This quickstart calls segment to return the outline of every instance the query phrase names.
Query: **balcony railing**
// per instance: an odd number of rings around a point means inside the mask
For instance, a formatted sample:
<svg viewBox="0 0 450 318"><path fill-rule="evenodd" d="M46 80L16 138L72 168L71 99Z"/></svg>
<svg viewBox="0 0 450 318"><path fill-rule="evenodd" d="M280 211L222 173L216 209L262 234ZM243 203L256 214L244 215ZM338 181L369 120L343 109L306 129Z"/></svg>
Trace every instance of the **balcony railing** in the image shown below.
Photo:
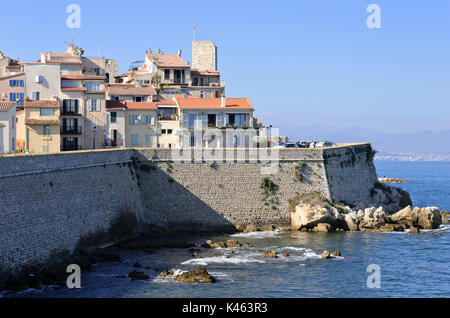
<svg viewBox="0 0 450 318"><path fill-rule="evenodd" d="M79 112L77 108L73 109L74 108L67 108L63 107L60 109L61 115L82 115L80 114L79 113Z"/></svg>
<svg viewBox="0 0 450 318"><path fill-rule="evenodd" d="M61 126L61 134L68 135L78 135L82 134L82 130L81 126Z"/></svg>
<svg viewBox="0 0 450 318"><path fill-rule="evenodd" d="M77 145L62 145L61 147L61 151L77 151L82 150L82 147Z"/></svg>

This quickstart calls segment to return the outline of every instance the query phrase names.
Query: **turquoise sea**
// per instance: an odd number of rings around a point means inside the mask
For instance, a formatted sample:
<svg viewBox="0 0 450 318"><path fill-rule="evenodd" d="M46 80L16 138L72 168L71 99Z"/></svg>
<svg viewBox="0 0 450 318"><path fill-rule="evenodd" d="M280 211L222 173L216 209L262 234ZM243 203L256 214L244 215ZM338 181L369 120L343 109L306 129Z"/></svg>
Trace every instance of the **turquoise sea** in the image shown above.
<svg viewBox="0 0 450 318"><path fill-rule="evenodd" d="M200 252L201 259L194 259L187 249L163 249L152 251L125 251L121 254L123 263L106 263L98 265L93 271L82 275L82 289L73 291L65 289L58 290L48 287L38 291L32 290L4 297L191 297L403 297L450 297L450 291L450 226L444 225L439 229L416 234L400 233L336 233L330 234L294 232L280 232L240 234L231 236L205 237L216 241L234 238L243 243L253 243L253 248L206 250ZM414 205L423 206L437 206L442 210L450 211L450 162L377 162L376 166L379 177L408 178L409 183L397 185L410 192ZM172 268L184 270L203 264L218 281L214 284L202 284L186 285L169 280L155 279L159 271ZM144 269L152 278L148 281L134 281L120 276L131 272L136 261L151 270ZM367 268L371 263L380 266L380 288L368 288L367 283ZM320 259L323 249L342 251L342 257L329 260ZM276 259L267 259L260 256L262 250L277 250L281 256Z"/></svg>

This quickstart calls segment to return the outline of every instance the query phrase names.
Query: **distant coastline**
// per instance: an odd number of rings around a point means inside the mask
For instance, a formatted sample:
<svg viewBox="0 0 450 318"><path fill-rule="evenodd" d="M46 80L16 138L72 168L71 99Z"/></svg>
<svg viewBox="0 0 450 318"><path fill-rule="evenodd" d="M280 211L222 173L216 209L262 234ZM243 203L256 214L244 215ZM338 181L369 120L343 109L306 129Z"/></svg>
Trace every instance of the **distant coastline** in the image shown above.
<svg viewBox="0 0 450 318"><path fill-rule="evenodd" d="M411 162L450 162L450 155L425 154L406 154L378 153L374 159L376 161L390 161Z"/></svg>

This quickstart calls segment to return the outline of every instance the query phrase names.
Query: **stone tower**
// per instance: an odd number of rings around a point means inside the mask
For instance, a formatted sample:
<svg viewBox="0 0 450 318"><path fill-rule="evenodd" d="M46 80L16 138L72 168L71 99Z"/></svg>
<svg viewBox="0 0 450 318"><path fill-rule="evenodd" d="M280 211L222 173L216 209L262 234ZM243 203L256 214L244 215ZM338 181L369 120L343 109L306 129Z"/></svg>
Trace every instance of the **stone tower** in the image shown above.
<svg viewBox="0 0 450 318"><path fill-rule="evenodd" d="M207 40L208 41L192 41L192 68L202 70L217 71L217 48L215 44L211 41Z"/></svg>

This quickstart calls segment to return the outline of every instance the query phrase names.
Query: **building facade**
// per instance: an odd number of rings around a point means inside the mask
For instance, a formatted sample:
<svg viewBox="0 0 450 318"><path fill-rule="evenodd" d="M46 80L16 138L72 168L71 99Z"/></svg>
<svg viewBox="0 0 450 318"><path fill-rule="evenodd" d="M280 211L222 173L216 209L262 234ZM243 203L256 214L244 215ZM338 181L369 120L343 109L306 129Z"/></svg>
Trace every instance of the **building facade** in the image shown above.
<svg viewBox="0 0 450 318"><path fill-rule="evenodd" d="M16 115L16 107L17 103L9 101L0 101L0 154L9 153L16 151L16 128L17 124Z"/></svg>

